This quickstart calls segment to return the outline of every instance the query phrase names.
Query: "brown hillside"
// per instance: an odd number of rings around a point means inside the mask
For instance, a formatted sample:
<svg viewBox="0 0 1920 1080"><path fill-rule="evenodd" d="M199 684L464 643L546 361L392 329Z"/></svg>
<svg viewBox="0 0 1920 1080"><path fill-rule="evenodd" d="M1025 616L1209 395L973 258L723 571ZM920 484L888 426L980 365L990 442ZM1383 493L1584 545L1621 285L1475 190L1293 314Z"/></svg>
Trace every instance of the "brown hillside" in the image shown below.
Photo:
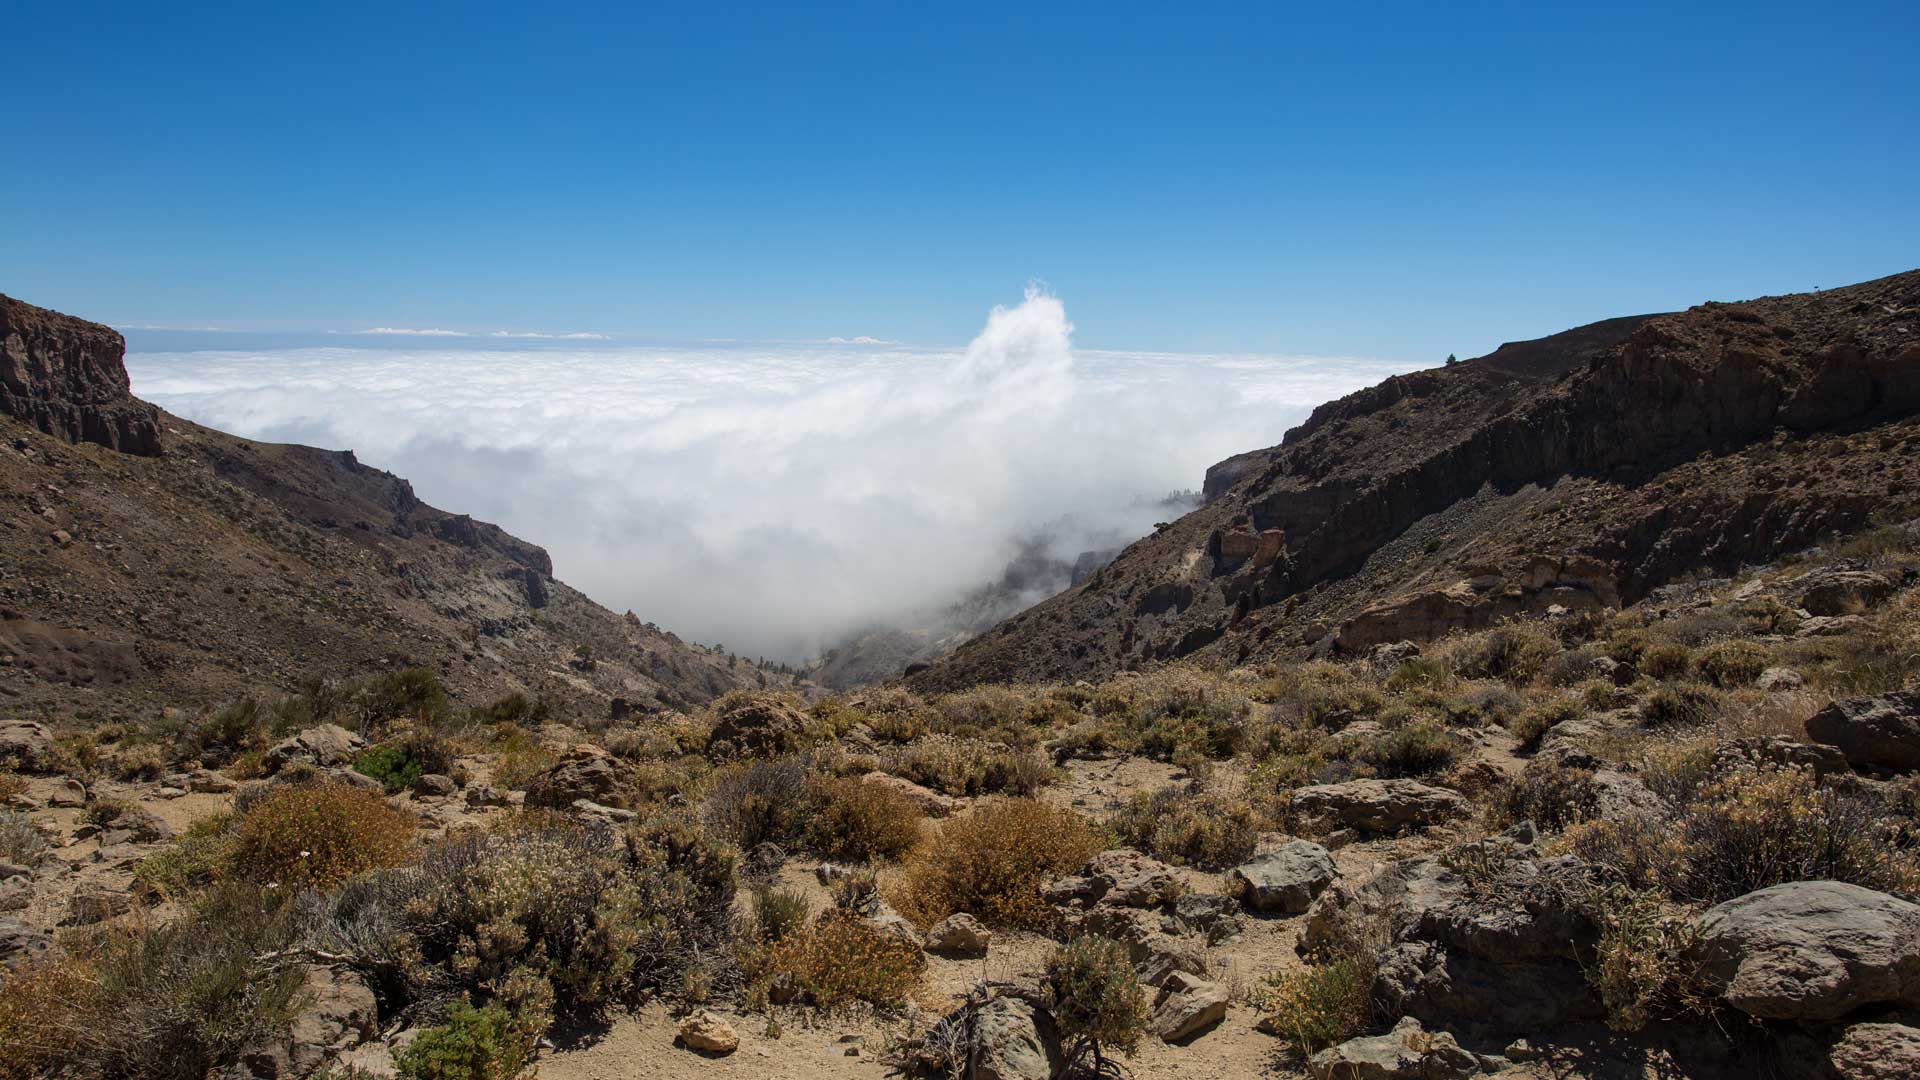
<svg viewBox="0 0 1920 1080"><path fill-rule="evenodd" d="M1379 641L1427 637L1527 612L1628 603L1681 576L1731 571L1876 520L1911 517L1920 487L1920 270L1827 292L1702 305L1681 313L1609 320L1535 341L1508 344L1483 358L1394 378L1321 407L1278 446L1231 458L1208 471L1208 504L1129 548L1107 570L998 627L912 680L925 690L989 681L1078 678L1193 654L1236 660L1300 650L1360 649Z"/></svg>
<svg viewBox="0 0 1920 1080"><path fill-rule="evenodd" d="M407 481L357 462L351 453L244 440L173 417L129 395L120 335L107 328L0 296L0 633L0 690L12 712L103 718L292 688L303 678L352 676L417 664L436 670L455 692L473 701L525 689L583 713L605 715L616 697L641 710L702 702L729 690L788 681L605 609L555 579L548 553L495 527L418 501Z"/></svg>

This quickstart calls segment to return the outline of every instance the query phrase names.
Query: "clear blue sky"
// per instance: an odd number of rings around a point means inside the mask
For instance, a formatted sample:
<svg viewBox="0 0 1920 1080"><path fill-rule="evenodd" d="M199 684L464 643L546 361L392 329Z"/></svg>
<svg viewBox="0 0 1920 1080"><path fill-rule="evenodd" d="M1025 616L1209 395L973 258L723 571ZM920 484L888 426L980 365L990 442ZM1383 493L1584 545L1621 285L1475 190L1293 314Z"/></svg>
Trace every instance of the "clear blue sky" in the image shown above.
<svg viewBox="0 0 1920 1080"><path fill-rule="evenodd" d="M0 138L0 291L104 321L310 330L383 326L584 330L659 338L805 338L861 334L929 343L966 341L991 303L1014 301L1030 277L1054 287L1090 347L1309 352L1427 360L1614 314L1843 283L1920 266L1920 4L1088 5L773 5L111 5L25 0L4 16L6 123Z"/></svg>

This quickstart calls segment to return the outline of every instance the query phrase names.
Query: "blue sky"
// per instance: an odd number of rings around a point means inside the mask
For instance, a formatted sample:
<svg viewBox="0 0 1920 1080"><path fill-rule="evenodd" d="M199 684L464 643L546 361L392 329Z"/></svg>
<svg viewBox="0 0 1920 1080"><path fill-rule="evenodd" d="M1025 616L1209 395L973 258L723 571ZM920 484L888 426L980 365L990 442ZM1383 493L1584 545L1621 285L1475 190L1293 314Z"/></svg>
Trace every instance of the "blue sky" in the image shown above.
<svg viewBox="0 0 1920 1080"><path fill-rule="evenodd" d="M107 322L309 331L380 326L594 332L655 339L872 337L959 345L977 332L982 311L1040 279L1067 301L1083 347L1309 353L1426 361L1611 315L1851 282L1920 265L1920 4L1579 5L849 5L605 5L97 5L29 0L6 14L8 125L0 144L0 291Z"/></svg>

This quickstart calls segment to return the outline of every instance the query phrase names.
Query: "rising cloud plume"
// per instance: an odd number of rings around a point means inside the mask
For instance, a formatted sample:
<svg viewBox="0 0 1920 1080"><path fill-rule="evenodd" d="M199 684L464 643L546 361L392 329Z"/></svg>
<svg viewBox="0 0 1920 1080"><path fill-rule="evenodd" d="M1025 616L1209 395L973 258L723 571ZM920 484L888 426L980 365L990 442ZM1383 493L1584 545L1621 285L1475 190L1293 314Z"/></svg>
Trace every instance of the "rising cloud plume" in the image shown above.
<svg viewBox="0 0 1920 1080"><path fill-rule="evenodd" d="M408 477L428 502L494 521L552 551L558 575L614 609L629 609L695 639L770 658L801 659L847 635L936 607L999 574L1021 539L1045 530L1071 559L1074 544L1151 529L1157 496L1198 485L1206 465L1238 451L1272 444L1314 404L1383 378L1394 366L1366 360L1072 350L1072 326L1060 299L1034 289L1017 305L993 309L981 334L963 350L872 344L759 346L727 342L668 348L530 342L525 348L376 347L133 354L128 358L136 392L190 418L256 438L355 449L363 460Z"/></svg>

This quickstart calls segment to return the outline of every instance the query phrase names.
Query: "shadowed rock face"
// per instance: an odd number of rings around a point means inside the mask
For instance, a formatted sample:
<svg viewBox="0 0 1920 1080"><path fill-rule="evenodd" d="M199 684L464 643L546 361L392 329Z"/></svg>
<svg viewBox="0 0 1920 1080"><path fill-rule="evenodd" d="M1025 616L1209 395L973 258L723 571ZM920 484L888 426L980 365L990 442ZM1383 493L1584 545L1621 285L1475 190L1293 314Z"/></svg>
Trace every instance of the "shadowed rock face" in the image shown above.
<svg viewBox="0 0 1920 1080"><path fill-rule="evenodd" d="M1001 679L1075 679L1203 651L1237 662L1324 642L1343 649L1479 626L1513 615L1632 602L1685 573L1732 570L1864 525L1874 516L1913 511L1915 417L1920 413L1920 270L1827 292L1708 304L1675 314L1613 319L1537 340L1510 344L1477 359L1394 378L1319 408L1277 446L1237 455L1208 470L1204 506L1123 552L1106 571L991 631L911 681L926 690ZM1254 540L1277 532L1285 541L1275 558L1252 557Z"/></svg>
<svg viewBox="0 0 1920 1080"><path fill-rule="evenodd" d="M121 452L152 456L161 452L156 409L132 397L124 364L125 340L109 327L64 315L0 295L0 411L66 441L95 443Z"/></svg>

